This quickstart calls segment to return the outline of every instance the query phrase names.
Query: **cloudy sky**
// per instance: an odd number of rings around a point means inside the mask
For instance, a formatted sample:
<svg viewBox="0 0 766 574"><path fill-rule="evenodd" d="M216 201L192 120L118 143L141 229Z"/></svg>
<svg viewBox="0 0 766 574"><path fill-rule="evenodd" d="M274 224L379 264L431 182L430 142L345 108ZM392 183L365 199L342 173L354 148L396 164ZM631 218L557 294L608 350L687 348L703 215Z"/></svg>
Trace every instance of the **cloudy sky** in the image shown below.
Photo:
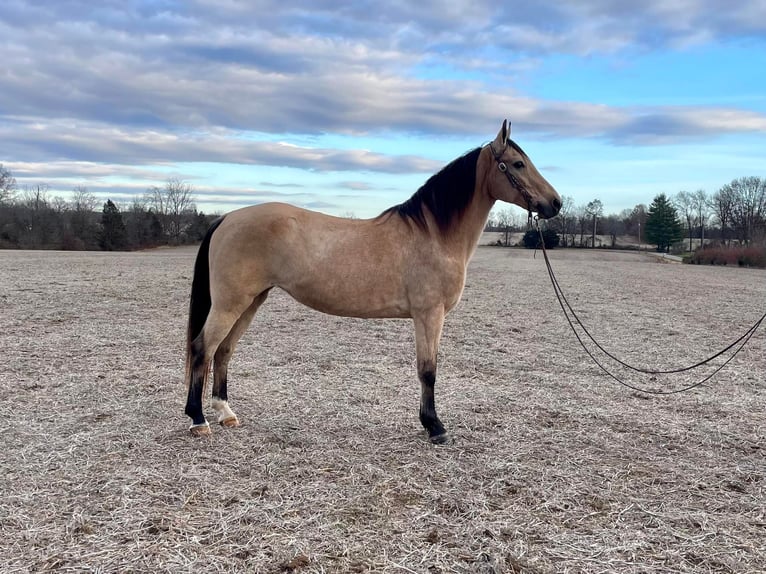
<svg viewBox="0 0 766 574"><path fill-rule="evenodd" d="M201 0L110 0L98 2L71 0L3 0L0 7L0 162L16 176L19 187L48 184L51 194L64 196L80 184L100 198L126 202L173 177L192 184L201 210L223 212L245 205L276 199L331 213L368 217L410 196L434 171L461 154L492 139L506 116L513 122L513 136L558 191L582 205L598 197L609 213L650 201L658 193L702 189L712 193L735 177L766 173L766 0L645 0L639 3L610 0L507 2L475 0L380 2Z"/></svg>

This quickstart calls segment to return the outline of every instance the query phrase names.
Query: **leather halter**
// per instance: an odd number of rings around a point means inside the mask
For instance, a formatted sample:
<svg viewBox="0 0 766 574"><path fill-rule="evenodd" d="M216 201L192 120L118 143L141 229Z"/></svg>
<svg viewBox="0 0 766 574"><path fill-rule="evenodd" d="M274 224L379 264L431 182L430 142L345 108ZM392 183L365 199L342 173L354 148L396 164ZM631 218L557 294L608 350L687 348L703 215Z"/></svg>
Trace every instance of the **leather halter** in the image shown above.
<svg viewBox="0 0 766 574"><path fill-rule="evenodd" d="M511 172L508 168L507 164L501 160L503 154L505 149L501 150L498 154L495 150L492 143L488 143L489 147L493 156L497 163L499 170L505 175L512 187L520 193L526 202L530 221L532 217L532 205L533 201L530 193L516 177Z"/></svg>

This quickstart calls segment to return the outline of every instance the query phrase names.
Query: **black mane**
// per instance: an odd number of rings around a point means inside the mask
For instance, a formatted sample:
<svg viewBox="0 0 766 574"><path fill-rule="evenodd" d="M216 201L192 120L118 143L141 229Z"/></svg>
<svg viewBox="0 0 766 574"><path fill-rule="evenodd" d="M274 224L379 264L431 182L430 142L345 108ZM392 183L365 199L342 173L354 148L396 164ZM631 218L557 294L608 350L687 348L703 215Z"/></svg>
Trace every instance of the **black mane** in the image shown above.
<svg viewBox="0 0 766 574"><path fill-rule="evenodd" d="M517 143L510 139L507 139L507 145L509 145L517 151L523 157L528 159L527 155L523 150Z"/></svg>
<svg viewBox="0 0 766 574"><path fill-rule="evenodd" d="M425 230L427 226L424 209L428 209L442 233L448 231L455 218L463 213L473 198L476 184L476 165L482 148L479 147L454 160L437 173L432 176L406 201L384 211L379 217L383 217L395 213L404 219L410 219L419 227Z"/></svg>

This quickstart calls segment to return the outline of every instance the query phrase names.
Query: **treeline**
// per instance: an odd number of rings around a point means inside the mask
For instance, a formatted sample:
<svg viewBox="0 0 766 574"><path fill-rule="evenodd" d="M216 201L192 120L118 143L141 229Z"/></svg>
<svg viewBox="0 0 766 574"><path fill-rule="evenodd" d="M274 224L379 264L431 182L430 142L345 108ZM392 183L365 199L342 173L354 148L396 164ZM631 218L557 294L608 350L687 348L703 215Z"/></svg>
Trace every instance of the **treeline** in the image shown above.
<svg viewBox="0 0 766 574"><path fill-rule="evenodd" d="M11 174L0 165L0 248L26 249L97 250L132 250L167 245L179 245L199 242L215 216L197 211L191 185L173 178L160 187L150 187L143 196L121 205L109 200L103 204L83 186L76 186L69 201L57 196L52 197L46 184L18 190Z"/></svg>
<svg viewBox="0 0 766 574"><path fill-rule="evenodd" d="M692 251L695 246L711 243L722 245L737 244L741 245L762 244L766 242L766 179L758 177L740 177L711 194L699 189L695 192L681 191L671 198L660 194L654 200L653 204L661 197L669 203L668 225L673 226L677 222L681 235L688 240L688 245L680 244L680 236L676 241L678 250ZM630 237L632 245L641 244L655 244L651 237L651 226L647 228L651 207L641 204L616 214L604 214L603 203L598 198L584 205L577 205L571 197L564 196L562 209L558 216L547 223L547 227L560 235L562 247L627 247L618 243L618 238ZM507 208L492 213L486 230L509 233L526 229L526 218Z"/></svg>

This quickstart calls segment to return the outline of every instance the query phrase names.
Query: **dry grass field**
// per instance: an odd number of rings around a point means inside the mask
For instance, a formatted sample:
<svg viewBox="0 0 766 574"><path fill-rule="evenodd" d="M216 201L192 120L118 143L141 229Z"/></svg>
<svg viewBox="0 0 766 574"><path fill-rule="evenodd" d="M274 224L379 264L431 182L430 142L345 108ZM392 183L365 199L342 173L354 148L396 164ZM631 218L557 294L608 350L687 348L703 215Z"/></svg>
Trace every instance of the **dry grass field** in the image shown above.
<svg viewBox="0 0 766 574"><path fill-rule="evenodd" d="M440 355L436 406L453 439L448 446L431 446L420 428L412 326L407 320L362 321L325 316L300 306L281 293L272 293L231 362L230 398L244 426L236 429L214 428L211 439L192 439L184 413L183 341L194 248L136 253L0 252L0 406L5 426L0 468L0 572L20 572L385 572L390 573L765 572L766 564L766 332L762 328L737 358L709 383L689 393L657 398L621 388L589 362L571 334L556 303L540 253L483 247L472 261L462 304L447 318ZM556 251L551 254L560 283L583 319L610 349L634 363L664 367L692 363L729 343L758 319L766 306L766 271L668 264L639 253ZM627 375L632 382L656 389L679 387L708 372L656 379Z"/></svg>

